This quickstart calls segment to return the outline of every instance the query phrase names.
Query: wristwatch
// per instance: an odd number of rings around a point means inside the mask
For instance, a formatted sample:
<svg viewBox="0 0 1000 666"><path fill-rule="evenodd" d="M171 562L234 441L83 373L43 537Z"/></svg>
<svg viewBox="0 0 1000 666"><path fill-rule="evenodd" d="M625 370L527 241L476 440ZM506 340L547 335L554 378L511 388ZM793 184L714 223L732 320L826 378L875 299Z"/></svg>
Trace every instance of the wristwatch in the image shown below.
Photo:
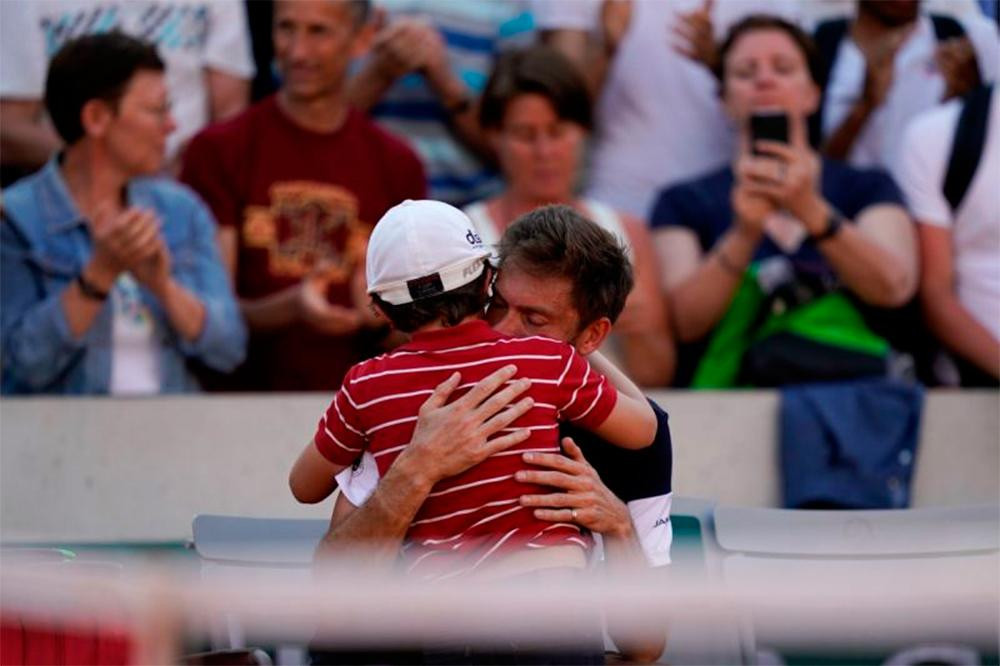
<svg viewBox="0 0 1000 666"><path fill-rule="evenodd" d="M81 271L75 278L76 283L81 293L88 298L99 301L105 301L109 295L108 291L102 290L87 279Z"/></svg>
<svg viewBox="0 0 1000 666"><path fill-rule="evenodd" d="M835 236L840 230L844 223L844 217L836 210L832 206L826 220L826 225L824 230L818 233L811 235L811 239L813 243L817 244L827 240Z"/></svg>

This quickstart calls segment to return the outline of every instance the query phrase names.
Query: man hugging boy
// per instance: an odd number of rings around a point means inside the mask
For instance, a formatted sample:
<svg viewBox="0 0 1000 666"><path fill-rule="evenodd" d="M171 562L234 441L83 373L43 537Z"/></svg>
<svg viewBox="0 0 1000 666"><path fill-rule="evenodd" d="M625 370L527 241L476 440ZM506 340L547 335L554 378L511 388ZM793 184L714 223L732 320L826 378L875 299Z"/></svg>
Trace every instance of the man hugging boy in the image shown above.
<svg viewBox="0 0 1000 666"><path fill-rule="evenodd" d="M511 382L531 382L525 394L532 407L506 430L523 434L523 441L493 455L467 471L437 483L410 525L400 562L407 574L434 580L476 572L507 576L553 567L583 568L593 541L573 522L549 522L535 518L531 508L519 505L520 495L546 492L544 487L518 482L515 473L528 468L521 455L527 451L559 452L559 422L571 422L622 448L640 449L652 443L657 425L653 411L638 389L596 352L589 359L615 380L617 389L568 344L541 336L514 338L495 332L483 319L495 271L487 261L491 251L483 245L472 222L460 210L436 201L407 201L389 210L375 227L368 245L366 276L373 304L397 329L411 336L410 342L392 352L353 366L319 423L316 434L296 461L289 480L295 498L310 503L321 501L337 487L333 477L367 453L381 475L411 440L420 407L440 383L460 373L462 382L454 397L458 397L480 380L506 365L517 366Z"/></svg>

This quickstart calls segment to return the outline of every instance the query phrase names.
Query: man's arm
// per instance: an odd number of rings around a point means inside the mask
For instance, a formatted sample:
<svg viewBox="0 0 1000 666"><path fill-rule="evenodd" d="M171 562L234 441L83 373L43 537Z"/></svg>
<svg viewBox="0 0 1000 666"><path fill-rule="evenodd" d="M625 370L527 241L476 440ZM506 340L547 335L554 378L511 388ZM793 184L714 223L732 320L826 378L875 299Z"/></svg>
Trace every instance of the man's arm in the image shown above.
<svg viewBox="0 0 1000 666"><path fill-rule="evenodd" d="M543 28L541 32L542 42L558 50L576 65L585 80L594 100L600 96L606 77L618 48L628 29L632 16L632 0L604 0L600 6L597 17L599 29L598 33L578 27Z"/></svg>
<svg viewBox="0 0 1000 666"><path fill-rule="evenodd" d="M457 139L483 159L494 160L493 152L482 134L472 92L452 69L444 38L436 28L425 20L414 18L400 18L379 29L371 55L365 65L351 80L348 86L348 97L359 110L367 111L377 104L398 79L413 71L420 72L446 112L449 126Z"/></svg>
<svg viewBox="0 0 1000 666"><path fill-rule="evenodd" d="M951 229L921 223L917 225L919 233L921 254L920 302L929 328L949 349L994 377L1000 376L1000 342L980 323L970 313L957 298L955 287L955 277Z"/></svg>
<svg viewBox="0 0 1000 666"><path fill-rule="evenodd" d="M841 123L833 129L823 143L823 153L833 159L846 161L856 141L870 118L885 101L893 84L894 74L894 59L900 47L910 31L909 25L889 33L877 46L861 48L865 58L865 77L861 96L856 100Z"/></svg>
<svg viewBox="0 0 1000 666"><path fill-rule="evenodd" d="M205 69L204 75L209 96L211 122L217 122L233 116L245 109L249 102L251 85L249 79L209 67Z"/></svg>
<svg viewBox="0 0 1000 666"><path fill-rule="evenodd" d="M416 513L437 481L461 473L489 457L526 439L530 431L521 429L487 441L489 437L506 427L533 406L532 398L524 398L507 407L531 385L528 380L520 379L499 390L516 372L515 366L508 365L478 383L465 395L449 404L445 404L462 379L457 372L439 386L422 406L412 440L389 468L368 500L354 511L345 497L338 498L329 529L317 548L317 561L346 554L361 554L370 565L383 568L390 567L397 555L403 538Z"/></svg>

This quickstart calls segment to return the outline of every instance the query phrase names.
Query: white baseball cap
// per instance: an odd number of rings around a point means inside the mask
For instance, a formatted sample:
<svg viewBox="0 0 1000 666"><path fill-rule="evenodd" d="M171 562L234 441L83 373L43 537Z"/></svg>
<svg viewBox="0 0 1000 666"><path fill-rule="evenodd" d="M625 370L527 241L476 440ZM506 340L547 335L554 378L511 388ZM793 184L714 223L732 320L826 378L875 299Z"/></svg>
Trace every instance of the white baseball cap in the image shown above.
<svg viewBox="0 0 1000 666"><path fill-rule="evenodd" d="M491 252L483 243L472 222L461 210L442 202L430 200L407 200L388 210L375 226L368 243L366 272L369 294L376 294L390 304L399 305L451 291L471 282L481 274Z"/></svg>

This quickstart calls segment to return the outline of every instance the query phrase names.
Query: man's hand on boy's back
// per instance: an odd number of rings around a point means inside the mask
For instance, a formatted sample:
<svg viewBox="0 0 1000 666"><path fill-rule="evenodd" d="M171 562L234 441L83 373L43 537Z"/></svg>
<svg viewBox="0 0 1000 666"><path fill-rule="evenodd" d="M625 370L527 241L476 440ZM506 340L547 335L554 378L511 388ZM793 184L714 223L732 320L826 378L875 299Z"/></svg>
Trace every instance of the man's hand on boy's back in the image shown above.
<svg viewBox="0 0 1000 666"><path fill-rule="evenodd" d="M516 479L521 482L549 486L557 490L546 494L521 496L520 501L521 506L535 507L534 514L538 519L555 522L572 522L600 534L630 539L634 530L627 506L607 488L594 468L588 463L580 449L572 439L567 437L562 439L562 446L565 454L526 453L522 456L525 462L541 468L516 472Z"/></svg>
<svg viewBox="0 0 1000 666"><path fill-rule="evenodd" d="M458 371L437 387L420 409L415 430L409 445L393 464L406 467L412 476L426 484L428 489L440 480L462 473L490 456L523 441L529 436L529 430L521 429L487 440L533 407L533 398L527 397L513 402L530 387L530 381L522 378L512 381L505 387L501 388L516 372L516 366L508 365L495 372L472 387L466 394L450 403L448 399L461 383L461 377Z"/></svg>
<svg viewBox="0 0 1000 666"><path fill-rule="evenodd" d="M507 383L516 374L516 367L509 364L477 383L464 395L448 404L448 399L462 382L458 372L437 387L422 406L411 442L393 463L379 482L372 496L361 507L355 507L342 495L338 496L328 531L317 548L317 559L344 554L358 554L361 548L367 564L377 567L392 566L407 529L436 482L465 471L494 454L515 445L528 437L529 431L521 429L489 439L530 409L534 403L531 398L517 399L531 384L523 379Z"/></svg>

